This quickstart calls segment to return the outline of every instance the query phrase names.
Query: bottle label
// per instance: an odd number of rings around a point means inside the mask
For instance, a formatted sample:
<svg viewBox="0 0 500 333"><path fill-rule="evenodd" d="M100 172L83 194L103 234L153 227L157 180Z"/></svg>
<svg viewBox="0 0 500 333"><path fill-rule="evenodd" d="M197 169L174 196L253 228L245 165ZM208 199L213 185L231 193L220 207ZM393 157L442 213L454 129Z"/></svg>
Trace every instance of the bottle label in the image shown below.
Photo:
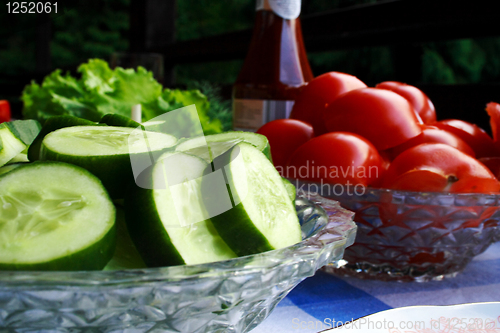
<svg viewBox="0 0 500 333"><path fill-rule="evenodd" d="M271 100L249 99L234 99L233 104L233 128L236 130L255 131L264 124L273 120L278 119L288 118L291 112L294 102L293 100Z"/></svg>
<svg viewBox="0 0 500 333"><path fill-rule="evenodd" d="M277 15L285 19L296 19L300 15L301 7L301 0L257 0L256 6L256 10L271 10Z"/></svg>

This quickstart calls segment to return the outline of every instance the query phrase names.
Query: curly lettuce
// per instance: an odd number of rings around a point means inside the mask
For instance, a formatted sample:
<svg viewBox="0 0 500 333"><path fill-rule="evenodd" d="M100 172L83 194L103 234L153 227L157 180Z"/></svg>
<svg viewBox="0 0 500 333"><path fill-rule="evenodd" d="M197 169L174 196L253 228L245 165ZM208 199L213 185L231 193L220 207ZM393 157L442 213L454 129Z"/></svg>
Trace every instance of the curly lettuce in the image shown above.
<svg viewBox="0 0 500 333"><path fill-rule="evenodd" d="M187 105L195 104L205 134L213 134L222 132L222 125L218 119L211 119L208 115L210 104L206 97L198 90L180 90L163 89L162 85L154 79L152 73L139 66L138 70L120 68L110 69L106 61L98 59L92 59L78 67L81 78L74 78L68 73L64 74L58 69L46 77L40 85L34 82L25 87L21 98L24 104L23 115L25 119L35 119L43 123L51 116L58 115L71 115L93 121L99 121L104 114L115 113L130 117L131 107L136 104L141 104L143 112L141 120L146 121L165 113Z"/></svg>

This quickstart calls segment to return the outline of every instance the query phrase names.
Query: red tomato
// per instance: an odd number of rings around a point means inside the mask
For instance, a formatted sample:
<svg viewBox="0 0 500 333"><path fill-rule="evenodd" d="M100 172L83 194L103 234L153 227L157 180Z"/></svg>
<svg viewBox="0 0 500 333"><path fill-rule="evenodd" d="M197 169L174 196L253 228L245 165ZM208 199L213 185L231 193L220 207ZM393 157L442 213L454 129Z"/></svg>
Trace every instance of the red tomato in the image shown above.
<svg viewBox="0 0 500 333"><path fill-rule="evenodd" d="M444 144L422 144L411 148L400 154L391 164L385 175L382 183L382 187L398 190L421 191L441 191L457 193L483 193L496 192L500 191L500 184L487 167L472 157L462 152L457 149Z"/></svg>
<svg viewBox="0 0 500 333"><path fill-rule="evenodd" d="M500 104L493 102L491 102L487 104L486 110L488 114L490 117L490 125L492 132L494 141L496 142L499 141L500 137Z"/></svg>
<svg viewBox="0 0 500 333"><path fill-rule="evenodd" d="M385 173L389 167L391 162L391 158L390 160L389 155L387 152L387 150L383 151L378 151L382 161L382 170L381 175L385 174ZM370 186L377 188L379 188L382 182L383 178L384 177L379 177L377 180L370 184Z"/></svg>
<svg viewBox="0 0 500 333"><path fill-rule="evenodd" d="M343 131L352 132L360 135L367 139L374 144L377 149L384 150L398 145L410 139L419 135L422 131L415 113L409 102L403 97L391 91L377 88L362 88L350 91L340 96L328 105L325 114L325 123L328 130L333 131Z"/></svg>
<svg viewBox="0 0 500 333"><path fill-rule="evenodd" d="M292 119L278 119L265 124L256 132L265 136L266 136L269 141L273 163L282 176L289 158L296 149L314 136L314 132L311 125L303 121Z"/></svg>
<svg viewBox="0 0 500 333"><path fill-rule="evenodd" d="M10 105L8 101L6 100L0 100L0 123L5 122L7 122L11 120L11 114Z"/></svg>
<svg viewBox="0 0 500 333"><path fill-rule="evenodd" d="M475 154L472 148L459 137L455 135L450 132L443 130L431 125L422 125L423 132L420 135L405 142L395 147L391 148L386 151L391 160L397 157L399 154L408 149L423 143L443 143L453 147L475 158Z"/></svg>
<svg viewBox="0 0 500 333"><path fill-rule="evenodd" d="M459 137L469 145L474 151L476 155L476 158L498 156L499 154L496 149L496 147L491 137L482 129L476 125L465 121L454 119L449 119L436 122L433 125L439 128L454 134Z"/></svg>
<svg viewBox="0 0 500 333"><path fill-rule="evenodd" d="M354 76L348 74L337 72L330 72L321 75L310 81L302 90L297 98L290 114L290 118L302 120L312 124L316 135L320 135L328 132L324 124L324 111L327 104L332 102L336 97L345 92L355 89L367 87L364 83Z"/></svg>
<svg viewBox="0 0 500 333"><path fill-rule="evenodd" d="M491 102L487 104L486 110L488 114L490 117L490 126L492 131L494 144L495 144L496 150L497 155L500 155L500 104L493 102Z"/></svg>
<svg viewBox="0 0 500 333"><path fill-rule="evenodd" d="M498 179L500 179L500 157L486 157L482 158L477 159L486 166L493 174Z"/></svg>
<svg viewBox="0 0 500 333"><path fill-rule="evenodd" d="M376 88L386 89L395 92L404 97L409 101L412 106L423 122L425 124L431 124L436 122L436 113L435 108L433 104L426 94L419 89L413 86L404 83L392 81L386 81L376 85Z"/></svg>
<svg viewBox="0 0 500 333"><path fill-rule="evenodd" d="M286 176L290 178L296 178L319 182L347 185L355 185L360 184L364 186L370 185L378 179L384 171L383 168L383 161L376 149L371 143L362 137L353 133L341 132L334 132L321 135L310 140L301 146L293 153L288 162L287 172Z"/></svg>

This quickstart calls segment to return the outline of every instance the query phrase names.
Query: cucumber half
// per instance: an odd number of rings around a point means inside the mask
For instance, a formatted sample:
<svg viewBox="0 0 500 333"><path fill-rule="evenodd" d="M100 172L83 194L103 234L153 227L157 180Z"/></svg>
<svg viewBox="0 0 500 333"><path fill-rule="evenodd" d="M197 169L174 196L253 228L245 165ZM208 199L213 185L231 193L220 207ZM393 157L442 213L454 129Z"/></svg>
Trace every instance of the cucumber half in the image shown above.
<svg viewBox="0 0 500 333"><path fill-rule="evenodd" d="M47 160L62 161L80 166L90 171L100 179L113 199L123 198L127 185L134 180L134 176L151 165L164 150L175 145L177 139L170 135L161 133L144 131L127 127L103 126L76 126L59 129L50 133L44 138L40 152L40 160ZM142 169L137 172L137 168Z"/></svg>
<svg viewBox="0 0 500 333"><path fill-rule="evenodd" d="M162 155L152 170L152 189L145 189L132 185L125 199L126 221L129 232L139 252L148 266L158 266L190 264L197 264L233 258L237 256L220 237L209 219L201 200L201 180L208 163L199 157L177 152L168 152Z"/></svg>
<svg viewBox="0 0 500 333"><path fill-rule="evenodd" d="M40 131L40 124L34 120L19 120L15 121L0 124L0 166L3 166L22 152L31 144Z"/></svg>
<svg viewBox="0 0 500 333"><path fill-rule="evenodd" d="M19 166L0 177L0 270L87 270L102 269L111 258L115 247L115 209L101 182L93 175L80 167L58 162L38 162Z"/></svg>
<svg viewBox="0 0 500 333"><path fill-rule="evenodd" d="M147 267L143 261L127 230L124 210L118 206L116 206L116 248L113 256L104 268L104 270L117 270L130 269L145 268Z"/></svg>
<svg viewBox="0 0 500 333"><path fill-rule="evenodd" d="M291 200L294 201L295 201L296 197L296 188L288 179L284 178L282 178L283 183Z"/></svg>
<svg viewBox="0 0 500 333"><path fill-rule="evenodd" d="M27 163L22 162L24 163L14 163L5 165L1 167L0 168L0 176L7 173L16 168L25 164Z"/></svg>
<svg viewBox="0 0 500 333"><path fill-rule="evenodd" d="M219 214L211 209L217 208L221 197L213 195L215 189L218 185L218 179L207 177L203 177L202 188L204 202L214 226L222 238L238 256L248 255L285 247L301 241L301 229L293 203L289 196L281 177L267 157L258 149L248 143L239 143L228 151L214 160L213 165L216 171L221 169L224 174L233 207Z"/></svg>
<svg viewBox="0 0 500 333"><path fill-rule="evenodd" d="M32 143L29 147L27 154L29 160L34 161L38 160L41 146L43 140L47 134L58 129L67 127L76 126L91 126L96 124L89 120L81 118L68 115L61 115L59 116L53 116L48 118L45 122L43 126L38 134Z"/></svg>
<svg viewBox="0 0 500 333"><path fill-rule="evenodd" d="M105 114L101 119L99 123L101 124L105 124L110 126L114 126L127 127L136 128L141 126L141 124L125 116L118 114Z"/></svg>
<svg viewBox="0 0 500 333"><path fill-rule="evenodd" d="M210 162L215 158L227 151L232 147L241 142L250 143L261 151L271 161L270 145L266 137L257 133L238 131L230 131L223 133L192 138L181 143L176 147L176 151L181 151L198 156Z"/></svg>

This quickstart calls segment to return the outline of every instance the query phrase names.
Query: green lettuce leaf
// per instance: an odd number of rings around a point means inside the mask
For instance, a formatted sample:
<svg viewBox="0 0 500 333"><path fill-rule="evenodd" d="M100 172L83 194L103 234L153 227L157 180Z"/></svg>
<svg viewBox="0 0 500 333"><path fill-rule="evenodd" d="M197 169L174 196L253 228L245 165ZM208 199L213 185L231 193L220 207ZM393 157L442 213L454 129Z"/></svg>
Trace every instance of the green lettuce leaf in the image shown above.
<svg viewBox="0 0 500 333"><path fill-rule="evenodd" d="M70 115L98 122L104 114L115 113L130 117L132 105L141 104L143 112L141 120L146 121L178 108L195 104L205 134L221 133L222 129L220 121L216 119L212 120L208 115L210 105L206 97L198 90L177 90L163 89L161 84L154 79L152 73L139 66L137 70L120 68L110 69L108 63L99 59L92 59L78 67L81 78L74 78L68 73L62 74L60 70L56 70L45 78L40 86L35 81L25 87L21 98L24 104L23 115L27 119L35 119L43 123L48 117L56 115Z"/></svg>

